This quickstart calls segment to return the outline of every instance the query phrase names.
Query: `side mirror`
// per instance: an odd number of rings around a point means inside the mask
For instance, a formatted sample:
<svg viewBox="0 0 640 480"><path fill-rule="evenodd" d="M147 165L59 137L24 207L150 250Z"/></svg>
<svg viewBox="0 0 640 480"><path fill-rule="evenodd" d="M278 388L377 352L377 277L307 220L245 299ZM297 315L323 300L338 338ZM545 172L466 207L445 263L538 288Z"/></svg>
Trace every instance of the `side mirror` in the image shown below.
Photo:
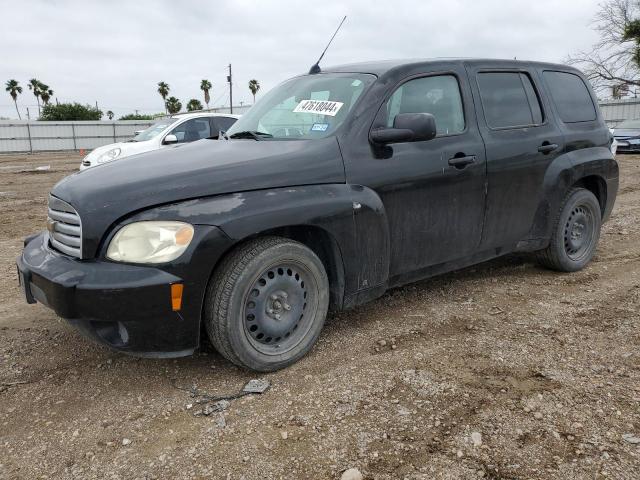
<svg viewBox="0 0 640 480"><path fill-rule="evenodd" d="M177 139L176 135L172 134L167 134L169 135L166 135L163 141L163 144L173 144L178 143L178 139Z"/></svg>
<svg viewBox="0 0 640 480"><path fill-rule="evenodd" d="M383 144L406 142L426 141L435 138L437 133L435 119L433 115L428 113L403 113L395 116L393 128L382 128L371 131L371 140L376 143Z"/></svg>

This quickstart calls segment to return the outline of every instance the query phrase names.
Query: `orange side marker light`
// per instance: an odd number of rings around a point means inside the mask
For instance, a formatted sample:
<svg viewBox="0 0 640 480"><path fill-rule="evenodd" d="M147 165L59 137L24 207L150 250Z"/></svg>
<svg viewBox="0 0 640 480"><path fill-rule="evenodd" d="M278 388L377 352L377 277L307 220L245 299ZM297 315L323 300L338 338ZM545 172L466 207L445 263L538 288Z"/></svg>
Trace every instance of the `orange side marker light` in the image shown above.
<svg viewBox="0 0 640 480"><path fill-rule="evenodd" d="M171 302L173 311L181 311L182 298L184 287L182 283L171 284Z"/></svg>

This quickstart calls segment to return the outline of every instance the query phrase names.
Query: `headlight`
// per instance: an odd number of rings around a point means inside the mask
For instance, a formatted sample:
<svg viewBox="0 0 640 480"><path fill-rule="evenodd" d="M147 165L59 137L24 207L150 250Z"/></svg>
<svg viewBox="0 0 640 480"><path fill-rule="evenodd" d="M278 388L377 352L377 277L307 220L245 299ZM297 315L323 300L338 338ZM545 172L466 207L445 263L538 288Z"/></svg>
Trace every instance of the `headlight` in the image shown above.
<svg viewBox="0 0 640 480"><path fill-rule="evenodd" d="M127 225L118 231L111 241L107 250L107 258L116 261L136 263L162 263L171 261L177 258L187 249L194 235L194 229L192 225L183 222L169 221L142 221Z"/></svg>
<svg viewBox="0 0 640 480"><path fill-rule="evenodd" d="M113 148L102 154L97 158L97 163L101 164L109 162L115 159L119 156L121 152L121 148Z"/></svg>

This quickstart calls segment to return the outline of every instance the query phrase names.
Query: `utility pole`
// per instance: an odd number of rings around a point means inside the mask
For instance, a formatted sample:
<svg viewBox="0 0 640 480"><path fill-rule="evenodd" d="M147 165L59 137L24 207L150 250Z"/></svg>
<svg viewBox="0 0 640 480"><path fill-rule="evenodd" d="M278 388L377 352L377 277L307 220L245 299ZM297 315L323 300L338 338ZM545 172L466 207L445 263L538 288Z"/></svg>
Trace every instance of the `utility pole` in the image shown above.
<svg viewBox="0 0 640 480"><path fill-rule="evenodd" d="M227 78L229 85L230 109L230 114L233 114L233 106L232 85L232 66L230 63L228 67L229 69L229 74Z"/></svg>

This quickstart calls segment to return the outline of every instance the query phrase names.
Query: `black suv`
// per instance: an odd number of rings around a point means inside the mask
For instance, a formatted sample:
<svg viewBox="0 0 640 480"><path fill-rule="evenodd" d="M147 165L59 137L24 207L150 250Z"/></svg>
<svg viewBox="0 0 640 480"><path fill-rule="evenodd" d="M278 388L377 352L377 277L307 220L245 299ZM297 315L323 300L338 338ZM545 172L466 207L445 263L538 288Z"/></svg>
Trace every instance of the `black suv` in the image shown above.
<svg viewBox="0 0 640 480"><path fill-rule="evenodd" d="M567 272L581 269L591 260L598 242L601 224L611 213L618 187L618 167L610 149L612 140L587 81L577 70L561 65L517 61L442 59L419 61L391 61L346 65L290 79L272 90L218 140L200 140L177 150L155 151L67 177L55 186L50 195L48 231L27 238L17 265L27 301L45 303L91 337L118 350L138 355L166 357L192 354L206 333L217 350L235 364L261 371L277 370L300 359L318 338L328 310L353 307L381 296L387 289L517 251L535 252L545 266Z"/></svg>

